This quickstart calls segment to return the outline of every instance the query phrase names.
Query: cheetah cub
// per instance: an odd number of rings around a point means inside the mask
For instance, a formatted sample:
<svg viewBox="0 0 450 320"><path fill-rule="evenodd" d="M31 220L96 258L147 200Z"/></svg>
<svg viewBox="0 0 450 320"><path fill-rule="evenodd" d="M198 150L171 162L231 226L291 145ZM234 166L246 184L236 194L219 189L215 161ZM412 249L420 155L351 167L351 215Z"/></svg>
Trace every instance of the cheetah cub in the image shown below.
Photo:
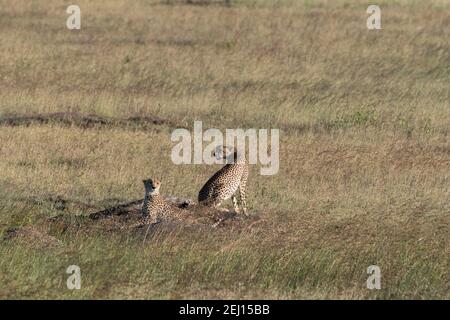
<svg viewBox="0 0 450 320"><path fill-rule="evenodd" d="M216 150L214 156L218 159L227 159L227 164L214 174L206 183L199 192L198 199L199 203L207 206L218 207L223 201L228 199L231 197L236 214L240 212L239 205L236 196L237 191L239 190L241 204L243 213L247 216L246 199L245 189L249 172L248 164L245 157L245 154L241 154L227 146L219 146Z"/></svg>
<svg viewBox="0 0 450 320"><path fill-rule="evenodd" d="M145 195L142 208L142 213L144 220L148 224L152 224L163 221L178 220L182 218L183 213L180 209L175 207L169 203L160 195L159 191L161 184L160 180L154 179L148 179L143 181L145 188Z"/></svg>

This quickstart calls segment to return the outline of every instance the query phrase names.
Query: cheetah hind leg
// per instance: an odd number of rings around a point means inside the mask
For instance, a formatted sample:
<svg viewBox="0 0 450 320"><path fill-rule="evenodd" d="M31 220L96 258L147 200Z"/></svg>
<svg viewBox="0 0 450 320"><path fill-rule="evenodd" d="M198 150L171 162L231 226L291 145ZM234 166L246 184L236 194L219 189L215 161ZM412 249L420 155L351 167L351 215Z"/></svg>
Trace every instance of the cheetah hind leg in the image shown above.
<svg viewBox="0 0 450 320"><path fill-rule="evenodd" d="M236 214L239 214L240 212L240 210L237 198L235 194L234 193L231 197L233 203L234 209Z"/></svg>

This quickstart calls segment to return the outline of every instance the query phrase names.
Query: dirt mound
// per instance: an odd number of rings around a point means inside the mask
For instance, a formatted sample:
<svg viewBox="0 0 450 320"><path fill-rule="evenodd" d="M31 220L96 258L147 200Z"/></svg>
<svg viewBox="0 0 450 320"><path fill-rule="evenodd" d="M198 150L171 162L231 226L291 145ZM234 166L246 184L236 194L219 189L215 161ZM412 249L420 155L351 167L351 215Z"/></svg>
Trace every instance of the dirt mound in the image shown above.
<svg viewBox="0 0 450 320"><path fill-rule="evenodd" d="M168 196L166 199L186 212L184 217L181 221L163 222L152 225L143 225L141 213L142 200L137 200L93 212L88 215L80 215L76 216L68 214L60 214L46 220L45 224L47 232L51 234L71 236L87 235L87 236L100 234L117 233L125 235L132 235L143 239L148 240L156 236L161 237L169 236L173 233L182 232L216 232L220 230L224 232L237 232L251 229L255 225L265 220L257 216L245 217L242 215L236 215L233 211L223 210L218 210L195 204L186 199Z"/></svg>
<svg viewBox="0 0 450 320"><path fill-rule="evenodd" d="M96 115L86 115L76 112L58 112L54 113L27 115L9 114L5 115L0 118L0 125L7 126L26 126L44 124L58 124L68 126L74 126L86 129L88 128L101 127L137 127L145 129L157 125L162 125L177 126L172 121L156 116L135 116L121 119L119 118L113 118L103 117Z"/></svg>
<svg viewBox="0 0 450 320"><path fill-rule="evenodd" d="M165 197L165 199L186 212L186 219L180 223L187 225L198 225L215 226L224 225L225 221L236 218L237 216L234 212L222 210L218 210L200 205L196 204L191 200L170 196ZM141 210L143 199L140 199L113 207L108 208L103 210L91 213L89 216L92 220L100 220L106 218L118 218L125 223L129 223L132 221L138 221L141 217Z"/></svg>
<svg viewBox="0 0 450 320"><path fill-rule="evenodd" d="M4 237L5 240L14 240L19 241L28 245L33 248L38 249L43 249L59 247L63 243L59 240L54 237L40 231L32 227L26 226L24 227L8 229Z"/></svg>
<svg viewBox="0 0 450 320"><path fill-rule="evenodd" d="M204 227L208 228L235 227L246 225L255 221L256 217L248 218L236 214L232 211L226 210L219 210L196 204L191 200L172 196L166 196L165 199L186 212L185 218L182 221L169 223L161 223L157 228L172 228L173 226L182 227ZM141 199L92 213L89 215L90 219L98 221L108 221L112 224L122 224L123 227L134 225L140 221L141 217L141 210L143 199Z"/></svg>
<svg viewBox="0 0 450 320"><path fill-rule="evenodd" d="M140 209L142 205L143 200L137 200L128 203L119 205L114 207L107 208L103 210L92 213L89 216L92 220L96 220L113 216L132 216L139 215Z"/></svg>
<svg viewBox="0 0 450 320"><path fill-rule="evenodd" d="M152 225L146 225L142 223L141 208L143 200L137 200L93 212L88 215L84 214L77 215L67 212L64 199L58 199L61 204L59 214L41 221L36 225L10 229L5 232L4 241L17 241L36 249L46 249L60 247L63 243L55 237L69 237L88 236L111 233L135 236L145 242L155 237L166 237L178 232L186 233L199 232L246 232L266 220L258 216L246 217L228 210L218 210L193 203L192 200L169 196L165 198L186 213L182 221L162 222Z"/></svg>

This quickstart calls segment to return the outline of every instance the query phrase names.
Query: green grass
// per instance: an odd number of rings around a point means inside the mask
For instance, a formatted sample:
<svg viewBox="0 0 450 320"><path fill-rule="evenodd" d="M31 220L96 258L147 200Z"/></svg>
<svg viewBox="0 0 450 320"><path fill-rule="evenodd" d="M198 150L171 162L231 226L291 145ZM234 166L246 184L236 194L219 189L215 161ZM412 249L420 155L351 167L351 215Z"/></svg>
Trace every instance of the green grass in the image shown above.
<svg viewBox="0 0 450 320"><path fill-rule="evenodd" d="M65 28L66 4L54 0L40 5L30 1L0 2L0 39L5 50L0 51L0 234L14 227L31 226L62 241L61 247L41 248L38 240L0 240L0 298L79 299L131 298L148 299L203 298L366 299L448 299L450 199L450 88L449 1L381 1L382 31L369 31L366 27L366 1L231 1L231 5L188 5L181 1L78 1L82 14L82 30L70 31ZM192 129L194 120L203 120L203 128L280 128L280 172L273 176L259 176L259 166L251 166L247 204L251 213L261 218L260 223L241 229L221 228L211 232L191 232L187 230L159 234L143 246L141 236L96 225L87 216L91 212L143 197L142 179L155 176L162 180L162 192L195 199L198 191L218 166L196 165L175 166L170 159L170 135L178 126ZM80 121L70 124L52 117L28 123L21 116L45 117L54 112L71 112L101 121L91 127ZM73 263L81 267L82 289L76 292L66 289L66 268ZM381 269L381 290L367 290L367 266L378 265ZM2 122L7 114L16 114L23 125ZM49 222L48 217L61 216L70 229ZM163 119L159 125L148 121L156 117Z"/></svg>

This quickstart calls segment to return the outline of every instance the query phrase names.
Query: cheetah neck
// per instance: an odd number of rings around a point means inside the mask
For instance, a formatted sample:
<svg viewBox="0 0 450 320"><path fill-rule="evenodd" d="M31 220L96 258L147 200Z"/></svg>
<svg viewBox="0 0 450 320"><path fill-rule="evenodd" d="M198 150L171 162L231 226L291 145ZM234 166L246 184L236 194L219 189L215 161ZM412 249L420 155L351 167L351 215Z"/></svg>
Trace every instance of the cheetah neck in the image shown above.
<svg viewBox="0 0 450 320"><path fill-rule="evenodd" d="M150 205L154 203L158 203L162 197L161 196L159 193L153 193L155 192L149 193L151 192L146 192L143 202L143 206L144 208L149 208ZM150 209L146 209L148 210Z"/></svg>
<svg viewBox="0 0 450 320"><path fill-rule="evenodd" d="M146 190L145 197L149 198L153 197L158 196L160 195L159 190L157 190L153 189L152 191Z"/></svg>
<svg viewBox="0 0 450 320"><path fill-rule="evenodd" d="M228 159L227 158L227 164L230 165L242 165L247 163L245 155L246 154L242 155L242 154L235 151L232 158ZM229 160L229 164L228 161L228 160Z"/></svg>

